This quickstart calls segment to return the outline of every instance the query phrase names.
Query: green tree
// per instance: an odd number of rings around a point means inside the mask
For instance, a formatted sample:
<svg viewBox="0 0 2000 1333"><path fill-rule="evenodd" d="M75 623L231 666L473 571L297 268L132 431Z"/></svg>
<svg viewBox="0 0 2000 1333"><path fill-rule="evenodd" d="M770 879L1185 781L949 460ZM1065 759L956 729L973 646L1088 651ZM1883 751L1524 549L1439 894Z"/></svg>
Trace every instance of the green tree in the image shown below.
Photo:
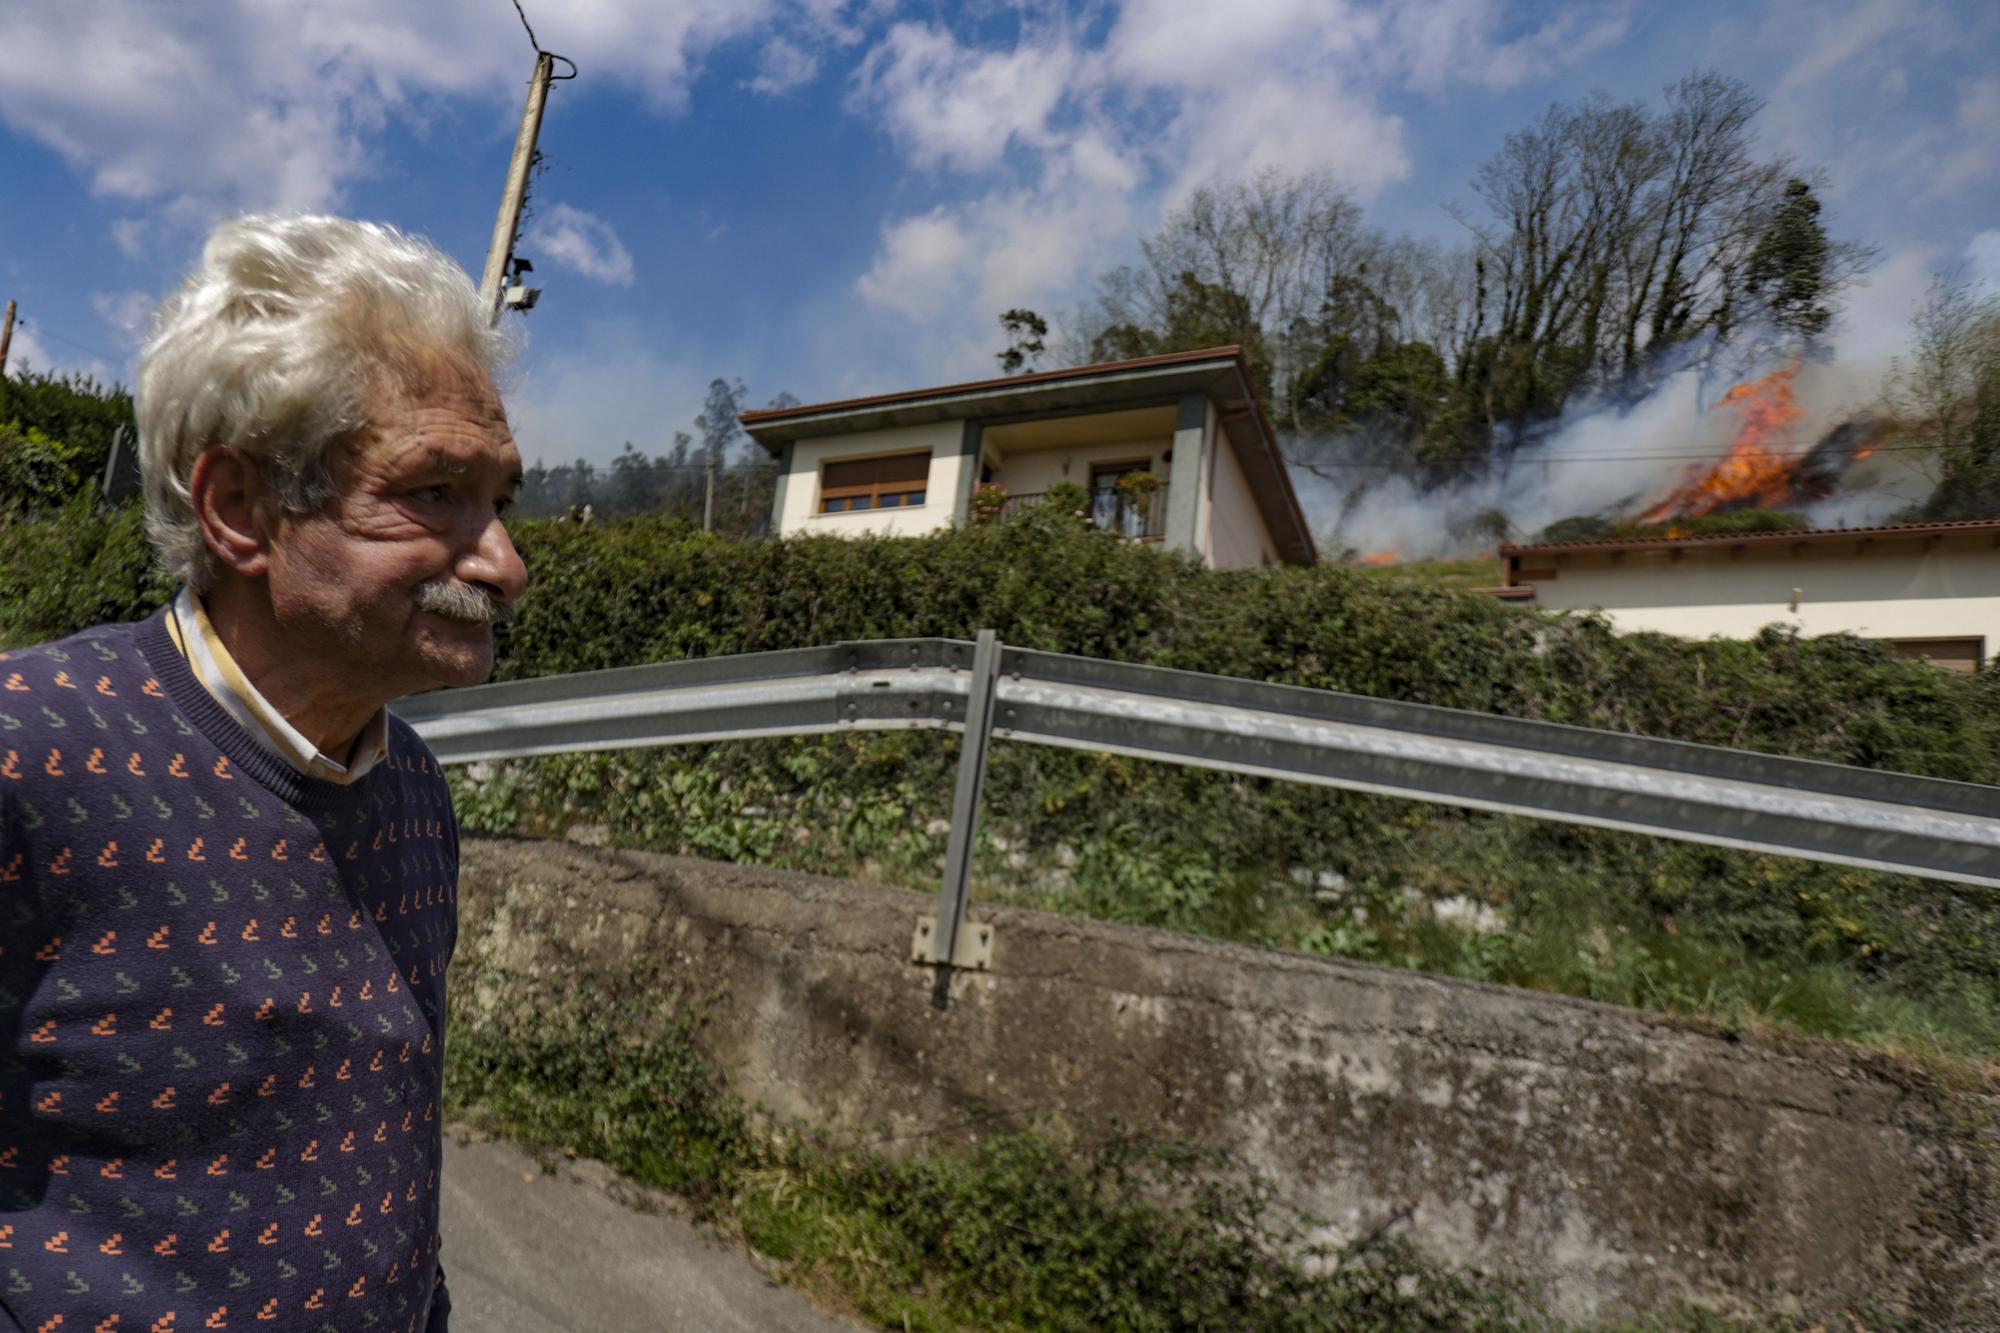
<svg viewBox="0 0 2000 1333"><path fill-rule="evenodd" d="M742 380L731 381L717 376L709 385L703 408L694 421L700 440L703 457L719 464L725 460L731 447L743 438L739 417L747 390Z"/></svg>
<svg viewBox="0 0 2000 1333"><path fill-rule="evenodd" d="M997 356L1003 375L1010 375L1036 370L1038 358L1044 353L1049 328L1045 319L1031 309L1011 308L998 317L1008 344Z"/></svg>
<svg viewBox="0 0 2000 1333"><path fill-rule="evenodd" d="M667 494L669 480L662 467L664 460L649 459L627 440L620 454L611 464L606 499L607 518L627 517L656 511Z"/></svg>
<svg viewBox="0 0 2000 1333"><path fill-rule="evenodd" d="M1250 366L1253 382L1266 403L1272 401L1274 366L1267 338L1254 317L1249 299L1230 288L1205 281L1191 271L1184 271L1165 292L1157 328L1125 322L1112 325L1099 331L1091 341L1091 360L1119 360L1233 345L1241 348Z"/></svg>
<svg viewBox="0 0 2000 1333"><path fill-rule="evenodd" d="M1822 333L1833 316L1826 302L1833 256L1827 233L1818 218L1822 208L1808 181L1795 176L1786 182L1784 194L1750 254L1743 275L1744 292L1778 327L1808 339Z"/></svg>

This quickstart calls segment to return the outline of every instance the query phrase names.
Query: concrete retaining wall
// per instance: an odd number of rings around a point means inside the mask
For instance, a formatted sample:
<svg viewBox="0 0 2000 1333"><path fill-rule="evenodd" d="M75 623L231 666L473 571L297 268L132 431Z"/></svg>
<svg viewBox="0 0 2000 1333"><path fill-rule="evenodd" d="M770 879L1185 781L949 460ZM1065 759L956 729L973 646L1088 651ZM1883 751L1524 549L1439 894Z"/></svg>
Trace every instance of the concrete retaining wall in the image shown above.
<svg viewBox="0 0 2000 1333"><path fill-rule="evenodd" d="M1995 1245L1995 1089L1943 1098L1916 1070L1832 1044L1725 1038L1603 1005L1018 910L978 910L998 928L993 972L960 975L947 1012L930 1006L930 972L908 962L912 926L929 899L880 886L558 843L468 840L463 856L460 955L494 986L507 974L591 972L639 954L669 957L704 992L725 995L718 1047L747 1098L823 1125L915 1135L974 1134L999 1119L1047 1110L1149 1123L1164 1134L1235 1149L1280 1184L1283 1197L1345 1239L1390 1221L1437 1258L1544 1279L1558 1312L1573 1317L1654 1310L1688 1299L1729 1311L1797 1312L1827 1318L1870 1301L1937 1327L2000 1328L2000 1248ZM492 999L461 985L452 1003L476 1006Z"/></svg>

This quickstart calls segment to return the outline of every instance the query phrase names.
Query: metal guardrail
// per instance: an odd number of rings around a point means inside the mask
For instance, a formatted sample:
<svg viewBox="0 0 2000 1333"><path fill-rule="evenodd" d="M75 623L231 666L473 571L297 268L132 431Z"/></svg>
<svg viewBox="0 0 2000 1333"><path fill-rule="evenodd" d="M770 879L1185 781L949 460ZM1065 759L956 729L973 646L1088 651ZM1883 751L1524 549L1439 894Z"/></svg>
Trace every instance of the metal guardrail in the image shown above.
<svg viewBox="0 0 2000 1333"><path fill-rule="evenodd" d="M943 891L930 949L943 987L959 947L988 737L1088 749L2000 888L2000 788L1240 679L1004 647L984 630L978 644L943 639L887 640L634 667L481 686L413 697L395 706L444 762L862 729L971 729L978 742L963 746Z"/></svg>

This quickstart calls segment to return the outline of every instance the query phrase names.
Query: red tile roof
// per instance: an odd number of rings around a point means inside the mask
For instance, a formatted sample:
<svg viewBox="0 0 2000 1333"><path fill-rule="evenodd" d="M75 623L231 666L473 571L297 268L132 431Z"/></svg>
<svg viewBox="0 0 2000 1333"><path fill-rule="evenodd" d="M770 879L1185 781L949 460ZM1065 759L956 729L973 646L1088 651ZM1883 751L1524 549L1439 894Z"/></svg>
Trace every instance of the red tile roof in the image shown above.
<svg viewBox="0 0 2000 1333"><path fill-rule="evenodd" d="M1764 532L1691 534L1683 536L1640 537L1500 546L1499 554L1503 557L1532 554L1550 554L1604 550L1657 549L1801 542L1821 542L1862 539L1920 537L1958 533L2000 532L2000 518L1948 522L1823 529L1801 529Z"/></svg>

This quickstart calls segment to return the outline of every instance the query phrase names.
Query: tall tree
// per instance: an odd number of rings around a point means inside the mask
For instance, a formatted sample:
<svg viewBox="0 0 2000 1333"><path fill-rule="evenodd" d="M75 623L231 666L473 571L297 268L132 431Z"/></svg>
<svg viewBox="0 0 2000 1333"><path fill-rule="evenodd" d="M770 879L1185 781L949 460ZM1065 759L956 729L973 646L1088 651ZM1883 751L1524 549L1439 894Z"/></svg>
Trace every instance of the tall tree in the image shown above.
<svg viewBox="0 0 2000 1333"><path fill-rule="evenodd" d="M1049 328L1047 321L1032 309L1012 308L999 315L999 321L1008 341L997 357L1002 373L1009 376L1036 369L1038 359L1045 351Z"/></svg>
<svg viewBox="0 0 2000 1333"><path fill-rule="evenodd" d="M1833 253L1825 230L1819 221L1821 207L1808 181L1795 177L1787 181L1784 194L1749 255L1743 274L1744 293L1778 328L1809 339L1824 331L1833 316L1824 300L1832 273Z"/></svg>
<svg viewBox="0 0 2000 1333"><path fill-rule="evenodd" d="M1911 456L1934 483L1929 498L1899 517L1912 521L1942 521L2000 517L2000 298L1980 291L1960 270L1937 277L1913 320L1913 349L1895 364L1884 399L1902 438L1915 447Z"/></svg>
<svg viewBox="0 0 2000 1333"><path fill-rule="evenodd" d="M620 455L612 461L605 499L606 518L626 517L654 512L668 493L670 480L661 467L662 460L649 459L627 440Z"/></svg>
<svg viewBox="0 0 2000 1333"><path fill-rule="evenodd" d="M743 438L738 417L748 390L740 379L733 382L717 376L709 385L703 408L694 421L700 439L703 457L719 464L725 460L731 447Z"/></svg>

